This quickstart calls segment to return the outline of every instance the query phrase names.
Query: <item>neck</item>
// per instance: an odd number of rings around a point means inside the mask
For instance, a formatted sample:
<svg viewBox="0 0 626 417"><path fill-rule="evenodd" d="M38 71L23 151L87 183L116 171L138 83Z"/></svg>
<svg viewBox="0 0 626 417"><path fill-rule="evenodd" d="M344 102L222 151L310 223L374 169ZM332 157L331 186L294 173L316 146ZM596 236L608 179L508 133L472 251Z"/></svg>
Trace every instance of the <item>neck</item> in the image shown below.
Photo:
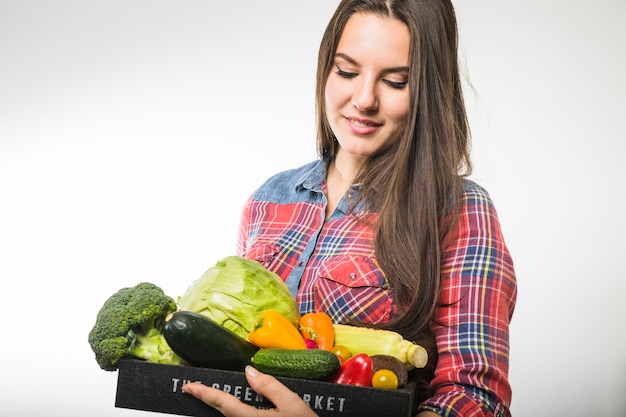
<svg viewBox="0 0 626 417"><path fill-rule="evenodd" d="M336 154L334 159L330 164L328 170L328 179L332 179L340 183L348 185L346 186L352 185L364 161L363 159L351 157L351 155L346 155L341 151Z"/></svg>

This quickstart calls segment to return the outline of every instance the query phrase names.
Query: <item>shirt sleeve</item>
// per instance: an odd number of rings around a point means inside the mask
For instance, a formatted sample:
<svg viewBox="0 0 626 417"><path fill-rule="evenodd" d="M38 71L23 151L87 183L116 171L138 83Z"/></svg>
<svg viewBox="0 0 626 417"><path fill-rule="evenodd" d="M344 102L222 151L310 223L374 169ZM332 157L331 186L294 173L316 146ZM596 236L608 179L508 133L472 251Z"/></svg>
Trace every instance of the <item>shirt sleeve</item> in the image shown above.
<svg viewBox="0 0 626 417"><path fill-rule="evenodd" d="M441 301L432 328L437 342L438 360L432 385L435 391L433 396L420 405L420 410L429 410L444 416L459 417L510 416L509 408L512 394L508 378L509 356L509 325L514 309L517 293L516 279L512 260L504 241L496 211L488 193L475 184L465 190L458 224L442 253L442 284Z"/></svg>

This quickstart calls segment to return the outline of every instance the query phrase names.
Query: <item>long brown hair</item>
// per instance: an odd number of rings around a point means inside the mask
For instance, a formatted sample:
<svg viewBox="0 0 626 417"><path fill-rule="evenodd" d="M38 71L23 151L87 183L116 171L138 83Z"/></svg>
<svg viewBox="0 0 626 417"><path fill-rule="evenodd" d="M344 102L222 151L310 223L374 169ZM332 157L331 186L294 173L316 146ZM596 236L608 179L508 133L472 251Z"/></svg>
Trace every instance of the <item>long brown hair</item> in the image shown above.
<svg viewBox="0 0 626 417"><path fill-rule="evenodd" d="M455 208L462 192L462 178L471 172L470 149L470 135L461 88L461 81L458 63L458 35L454 10L450 0L342 0L332 17L322 38L318 60L316 100L318 135L317 145L320 156L333 159L339 147L326 117L325 94L326 81L332 68L338 42L348 19L355 13L373 13L381 16L394 18L406 24L411 34L409 82L411 104L405 128L394 145L369 159L356 177L360 187L360 202L379 213L376 229L375 251L377 260L395 293L400 311L398 317L384 326L398 331L408 338L414 338L429 328L439 301L442 243L456 216Z"/></svg>

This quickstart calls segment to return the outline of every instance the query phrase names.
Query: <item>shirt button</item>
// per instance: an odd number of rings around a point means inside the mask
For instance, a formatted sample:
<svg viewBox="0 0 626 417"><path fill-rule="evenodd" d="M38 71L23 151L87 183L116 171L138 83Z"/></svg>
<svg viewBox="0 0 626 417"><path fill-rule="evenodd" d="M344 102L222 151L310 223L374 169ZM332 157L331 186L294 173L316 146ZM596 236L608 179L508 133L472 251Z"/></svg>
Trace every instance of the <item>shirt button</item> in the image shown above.
<svg viewBox="0 0 626 417"><path fill-rule="evenodd" d="M353 280L356 279L356 273L350 273L349 278Z"/></svg>

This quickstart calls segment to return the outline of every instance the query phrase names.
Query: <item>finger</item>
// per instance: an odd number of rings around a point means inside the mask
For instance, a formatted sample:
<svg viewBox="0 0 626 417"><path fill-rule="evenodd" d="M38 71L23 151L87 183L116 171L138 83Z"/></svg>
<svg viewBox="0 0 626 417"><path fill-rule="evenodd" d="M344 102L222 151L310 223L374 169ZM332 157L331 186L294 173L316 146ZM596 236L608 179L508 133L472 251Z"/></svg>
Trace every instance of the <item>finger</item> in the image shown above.
<svg viewBox="0 0 626 417"><path fill-rule="evenodd" d="M303 417L308 416L316 416L298 395L292 391L274 377L270 375L260 372L252 366L247 366L245 372L248 382L253 390L267 399L274 404L279 415L295 415Z"/></svg>
<svg viewBox="0 0 626 417"><path fill-rule="evenodd" d="M191 395L217 410L228 417L247 417L256 415L260 411L254 407L243 403L236 397L225 392L199 383L188 383L183 388L183 392Z"/></svg>

